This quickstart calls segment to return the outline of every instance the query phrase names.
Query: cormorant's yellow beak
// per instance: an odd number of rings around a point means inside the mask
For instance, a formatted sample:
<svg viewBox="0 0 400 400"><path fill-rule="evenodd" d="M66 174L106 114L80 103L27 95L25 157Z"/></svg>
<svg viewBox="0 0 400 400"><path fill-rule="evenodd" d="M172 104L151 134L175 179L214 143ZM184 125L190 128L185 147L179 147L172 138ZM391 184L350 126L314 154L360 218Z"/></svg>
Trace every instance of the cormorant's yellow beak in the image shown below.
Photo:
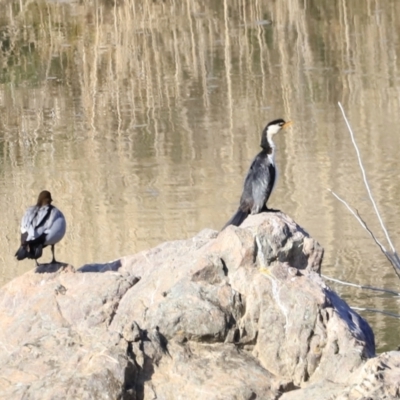
<svg viewBox="0 0 400 400"><path fill-rule="evenodd" d="M289 121L285 123L282 127L282 128L286 128L292 125L294 123L291 121Z"/></svg>

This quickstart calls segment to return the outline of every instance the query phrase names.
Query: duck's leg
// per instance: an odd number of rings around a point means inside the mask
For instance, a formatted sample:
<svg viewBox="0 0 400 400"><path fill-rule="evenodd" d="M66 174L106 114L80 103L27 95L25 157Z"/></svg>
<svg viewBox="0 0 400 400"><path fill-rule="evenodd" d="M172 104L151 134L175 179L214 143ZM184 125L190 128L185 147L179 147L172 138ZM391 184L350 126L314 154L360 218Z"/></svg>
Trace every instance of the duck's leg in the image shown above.
<svg viewBox="0 0 400 400"><path fill-rule="evenodd" d="M53 257L51 263L57 263L56 259L55 258L55 254L54 249L55 245L53 245L55 244L51 245L51 249Z"/></svg>

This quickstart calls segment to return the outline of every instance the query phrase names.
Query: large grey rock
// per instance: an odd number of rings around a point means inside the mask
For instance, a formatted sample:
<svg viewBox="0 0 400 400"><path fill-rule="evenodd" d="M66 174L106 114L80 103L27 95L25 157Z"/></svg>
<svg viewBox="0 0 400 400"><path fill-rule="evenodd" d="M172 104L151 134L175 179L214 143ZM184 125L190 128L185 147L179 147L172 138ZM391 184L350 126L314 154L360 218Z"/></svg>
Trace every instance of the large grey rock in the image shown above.
<svg viewBox="0 0 400 400"><path fill-rule="evenodd" d="M106 264L86 265L76 272L71 268L63 268L51 273L30 272L16 279L0 290L0 398L9 399L250 399L307 398L307 393L339 396L356 391L363 381L366 360L374 356L374 337L369 325L323 283L319 275L324 250L287 216L281 213L269 213L249 217L240 228L230 227L220 233L205 229L192 239L165 243L153 249Z"/></svg>
<svg viewBox="0 0 400 400"><path fill-rule="evenodd" d="M377 357L368 360L359 368L353 371L348 371L349 375L347 382L340 384L326 379L307 385L302 389L283 394L280 400L308 400L312 399L325 400L391 400L400 398L400 352L396 351L381 354Z"/></svg>

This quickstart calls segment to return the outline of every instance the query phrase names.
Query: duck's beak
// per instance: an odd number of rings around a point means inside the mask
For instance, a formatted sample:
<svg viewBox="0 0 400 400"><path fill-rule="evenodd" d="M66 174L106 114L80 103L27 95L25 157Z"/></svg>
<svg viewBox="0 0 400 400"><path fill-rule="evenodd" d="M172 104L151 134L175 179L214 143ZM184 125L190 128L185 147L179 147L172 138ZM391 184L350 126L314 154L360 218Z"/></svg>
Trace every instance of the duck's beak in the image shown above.
<svg viewBox="0 0 400 400"><path fill-rule="evenodd" d="M292 125L294 123L291 121L289 121L285 123L282 127L282 128L286 128Z"/></svg>

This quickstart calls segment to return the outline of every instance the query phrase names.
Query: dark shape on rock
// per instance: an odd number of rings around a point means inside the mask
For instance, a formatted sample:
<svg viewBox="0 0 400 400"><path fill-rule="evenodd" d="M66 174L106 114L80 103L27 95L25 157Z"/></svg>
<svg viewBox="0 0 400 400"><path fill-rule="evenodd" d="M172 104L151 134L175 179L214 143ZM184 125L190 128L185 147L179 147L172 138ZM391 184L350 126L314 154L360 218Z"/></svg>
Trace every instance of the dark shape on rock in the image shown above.
<svg viewBox="0 0 400 400"><path fill-rule="evenodd" d="M121 265L121 260L116 260L111 262L103 264L98 263L88 264L87 264L83 266L78 269L78 272L84 272L82 273L90 272L94 272L103 273L109 271L118 271L122 264Z"/></svg>
<svg viewBox="0 0 400 400"><path fill-rule="evenodd" d="M54 273L58 271L60 271L71 270L68 272L75 272L75 268L70 265L66 263L56 262L57 263L50 262L52 263L46 263L40 264L35 268L35 272L38 273Z"/></svg>

